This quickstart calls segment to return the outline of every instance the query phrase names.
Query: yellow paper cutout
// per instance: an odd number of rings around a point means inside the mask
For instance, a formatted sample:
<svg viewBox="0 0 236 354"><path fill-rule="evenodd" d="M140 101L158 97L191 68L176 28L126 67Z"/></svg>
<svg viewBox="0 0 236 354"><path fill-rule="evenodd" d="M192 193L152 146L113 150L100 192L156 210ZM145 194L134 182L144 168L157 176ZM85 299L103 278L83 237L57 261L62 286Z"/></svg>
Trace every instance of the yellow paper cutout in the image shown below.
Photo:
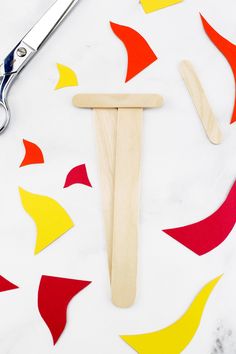
<svg viewBox="0 0 236 354"><path fill-rule="evenodd" d="M156 332L138 335L124 335L120 337L135 350L140 354L151 354L155 353L162 354L180 354L187 346L191 341L195 334L200 324L204 309L209 297L214 288L222 276L220 276L208 283L196 297L187 311L178 321L168 327Z"/></svg>
<svg viewBox="0 0 236 354"><path fill-rule="evenodd" d="M146 13L150 13L166 7L176 4L183 1L184 0L141 0L141 5L142 3L143 8Z"/></svg>
<svg viewBox="0 0 236 354"><path fill-rule="evenodd" d="M67 87L78 86L78 82L77 77L74 71L68 67L61 64L57 64L57 66L59 73L59 80L55 88L55 90Z"/></svg>
<svg viewBox="0 0 236 354"><path fill-rule="evenodd" d="M25 210L32 218L35 222L37 229L37 234L35 250L36 255L74 226L73 222L65 210L53 199L48 197L30 193L21 188L19 188L20 195L23 206Z"/></svg>

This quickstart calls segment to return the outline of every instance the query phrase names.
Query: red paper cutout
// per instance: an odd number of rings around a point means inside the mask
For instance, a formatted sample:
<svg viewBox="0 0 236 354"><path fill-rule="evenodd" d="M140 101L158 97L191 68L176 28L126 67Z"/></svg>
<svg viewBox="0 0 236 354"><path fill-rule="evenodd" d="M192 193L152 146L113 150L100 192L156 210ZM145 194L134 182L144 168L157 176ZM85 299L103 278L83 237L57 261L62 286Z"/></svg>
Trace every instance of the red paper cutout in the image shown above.
<svg viewBox="0 0 236 354"><path fill-rule="evenodd" d="M38 306L41 316L47 325L50 331L53 338L54 346L62 334L65 327L67 319L66 318L67 308L69 303L73 297L89 285L92 282L86 281L63 278L54 277L48 276L42 276L41 281L39 286L38 297Z"/></svg>
<svg viewBox="0 0 236 354"><path fill-rule="evenodd" d="M136 31L130 27L124 26L110 22L111 27L116 36L123 42L126 48L128 56L128 66L127 71L126 82L133 78L135 76L158 59L157 57L150 47L146 40Z"/></svg>
<svg viewBox="0 0 236 354"><path fill-rule="evenodd" d="M200 256L209 252L221 244L227 237L232 230L235 224L236 220L236 181L228 194L227 198L220 208L217 211L207 218L201 221L187 226L171 229L163 230L164 232Z"/></svg>
<svg viewBox="0 0 236 354"><path fill-rule="evenodd" d="M19 287L17 286L6 279L2 276L0 276L0 292L2 292L16 289Z"/></svg>
<svg viewBox="0 0 236 354"><path fill-rule="evenodd" d="M203 25L206 32L208 36L212 41L215 45L222 53L226 58L230 65L233 72L234 77L235 81L235 86L236 84L236 45L232 43L219 34L206 20L201 14L200 14ZM236 120L236 92L235 94L235 99L234 108L231 120L231 124L235 122Z"/></svg>
<svg viewBox="0 0 236 354"><path fill-rule="evenodd" d="M25 151L25 156L20 166L21 167L33 164L40 164L44 163L44 159L43 154L40 148L35 144L26 140L23 140L26 152Z"/></svg>
<svg viewBox="0 0 236 354"><path fill-rule="evenodd" d="M77 184L81 184L85 185L89 187L93 187L92 186L88 177L86 166L85 164L81 165L80 165L72 169L67 176L64 188L66 188L72 185Z"/></svg>

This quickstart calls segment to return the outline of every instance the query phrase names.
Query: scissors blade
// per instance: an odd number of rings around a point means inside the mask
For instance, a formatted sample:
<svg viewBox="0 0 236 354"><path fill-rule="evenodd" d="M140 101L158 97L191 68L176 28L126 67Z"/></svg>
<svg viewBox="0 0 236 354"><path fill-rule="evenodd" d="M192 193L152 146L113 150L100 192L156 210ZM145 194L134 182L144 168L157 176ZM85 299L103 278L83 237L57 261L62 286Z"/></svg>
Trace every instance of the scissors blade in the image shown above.
<svg viewBox="0 0 236 354"><path fill-rule="evenodd" d="M57 0L49 9L45 14L27 34L24 38L23 41L34 50L36 51L50 35L60 23L68 13L76 4L79 0Z"/></svg>

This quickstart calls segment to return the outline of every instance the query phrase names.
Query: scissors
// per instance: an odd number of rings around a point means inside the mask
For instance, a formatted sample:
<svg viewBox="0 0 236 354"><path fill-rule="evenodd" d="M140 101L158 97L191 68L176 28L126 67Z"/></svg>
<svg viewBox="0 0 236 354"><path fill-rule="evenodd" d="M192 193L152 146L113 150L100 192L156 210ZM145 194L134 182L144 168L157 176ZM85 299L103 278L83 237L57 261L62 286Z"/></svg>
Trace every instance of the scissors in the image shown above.
<svg viewBox="0 0 236 354"><path fill-rule="evenodd" d="M7 101L7 97L8 91L11 85L20 72L39 50L42 45L48 38L73 7L74 7L79 0L57 0L45 14L7 56L0 66L0 106L5 110L5 115L0 123L0 133L2 133L8 126L10 119L10 112Z"/></svg>

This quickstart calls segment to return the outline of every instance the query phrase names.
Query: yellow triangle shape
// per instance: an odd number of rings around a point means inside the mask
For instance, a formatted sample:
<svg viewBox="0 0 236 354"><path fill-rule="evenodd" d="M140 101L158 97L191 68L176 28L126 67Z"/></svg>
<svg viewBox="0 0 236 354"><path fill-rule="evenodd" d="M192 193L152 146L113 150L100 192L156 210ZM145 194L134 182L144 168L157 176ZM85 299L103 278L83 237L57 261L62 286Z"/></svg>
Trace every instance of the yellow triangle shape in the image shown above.
<svg viewBox="0 0 236 354"><path fill-rule="evenodd" d="M39 195L30 193L23 189L19 188L20 197L21 197L22 204L26 212L31 216L35 223L37 228L37 234L35 250L36 255L74 226L73 222L70 217L64 209L53 199L46 196Z"/></svg>
<svg viewBox="0 0 236 354"><path fill-rule="evenodd" d="M74 71L68 67L64 65L60 64L57 64L57 66L59 74L59 80L55 88L55 90L56 90L67 87L78 86L78 82L77 77Z"/></svg>
<svg viewBox="0 0 236 354"><path fill-rule="evenodd" d="M161 9L178 3L184 1L182 0L141 0L141 5L142 3L143 8L146 13L150 13Z"/></svg>
<svg viewBox="0 0 236 354"><path fill-rule="evenodd" d="M140 354L150 354L154 353L163 354L180 354L187 346L191 341L197 330L200 324L204 309L210 295L218 282L222 276L220 276L208 283L195 298L191 305L182 317L172 325L156 332L138 335L124 335L120 337L135 350Z"/></svg>

